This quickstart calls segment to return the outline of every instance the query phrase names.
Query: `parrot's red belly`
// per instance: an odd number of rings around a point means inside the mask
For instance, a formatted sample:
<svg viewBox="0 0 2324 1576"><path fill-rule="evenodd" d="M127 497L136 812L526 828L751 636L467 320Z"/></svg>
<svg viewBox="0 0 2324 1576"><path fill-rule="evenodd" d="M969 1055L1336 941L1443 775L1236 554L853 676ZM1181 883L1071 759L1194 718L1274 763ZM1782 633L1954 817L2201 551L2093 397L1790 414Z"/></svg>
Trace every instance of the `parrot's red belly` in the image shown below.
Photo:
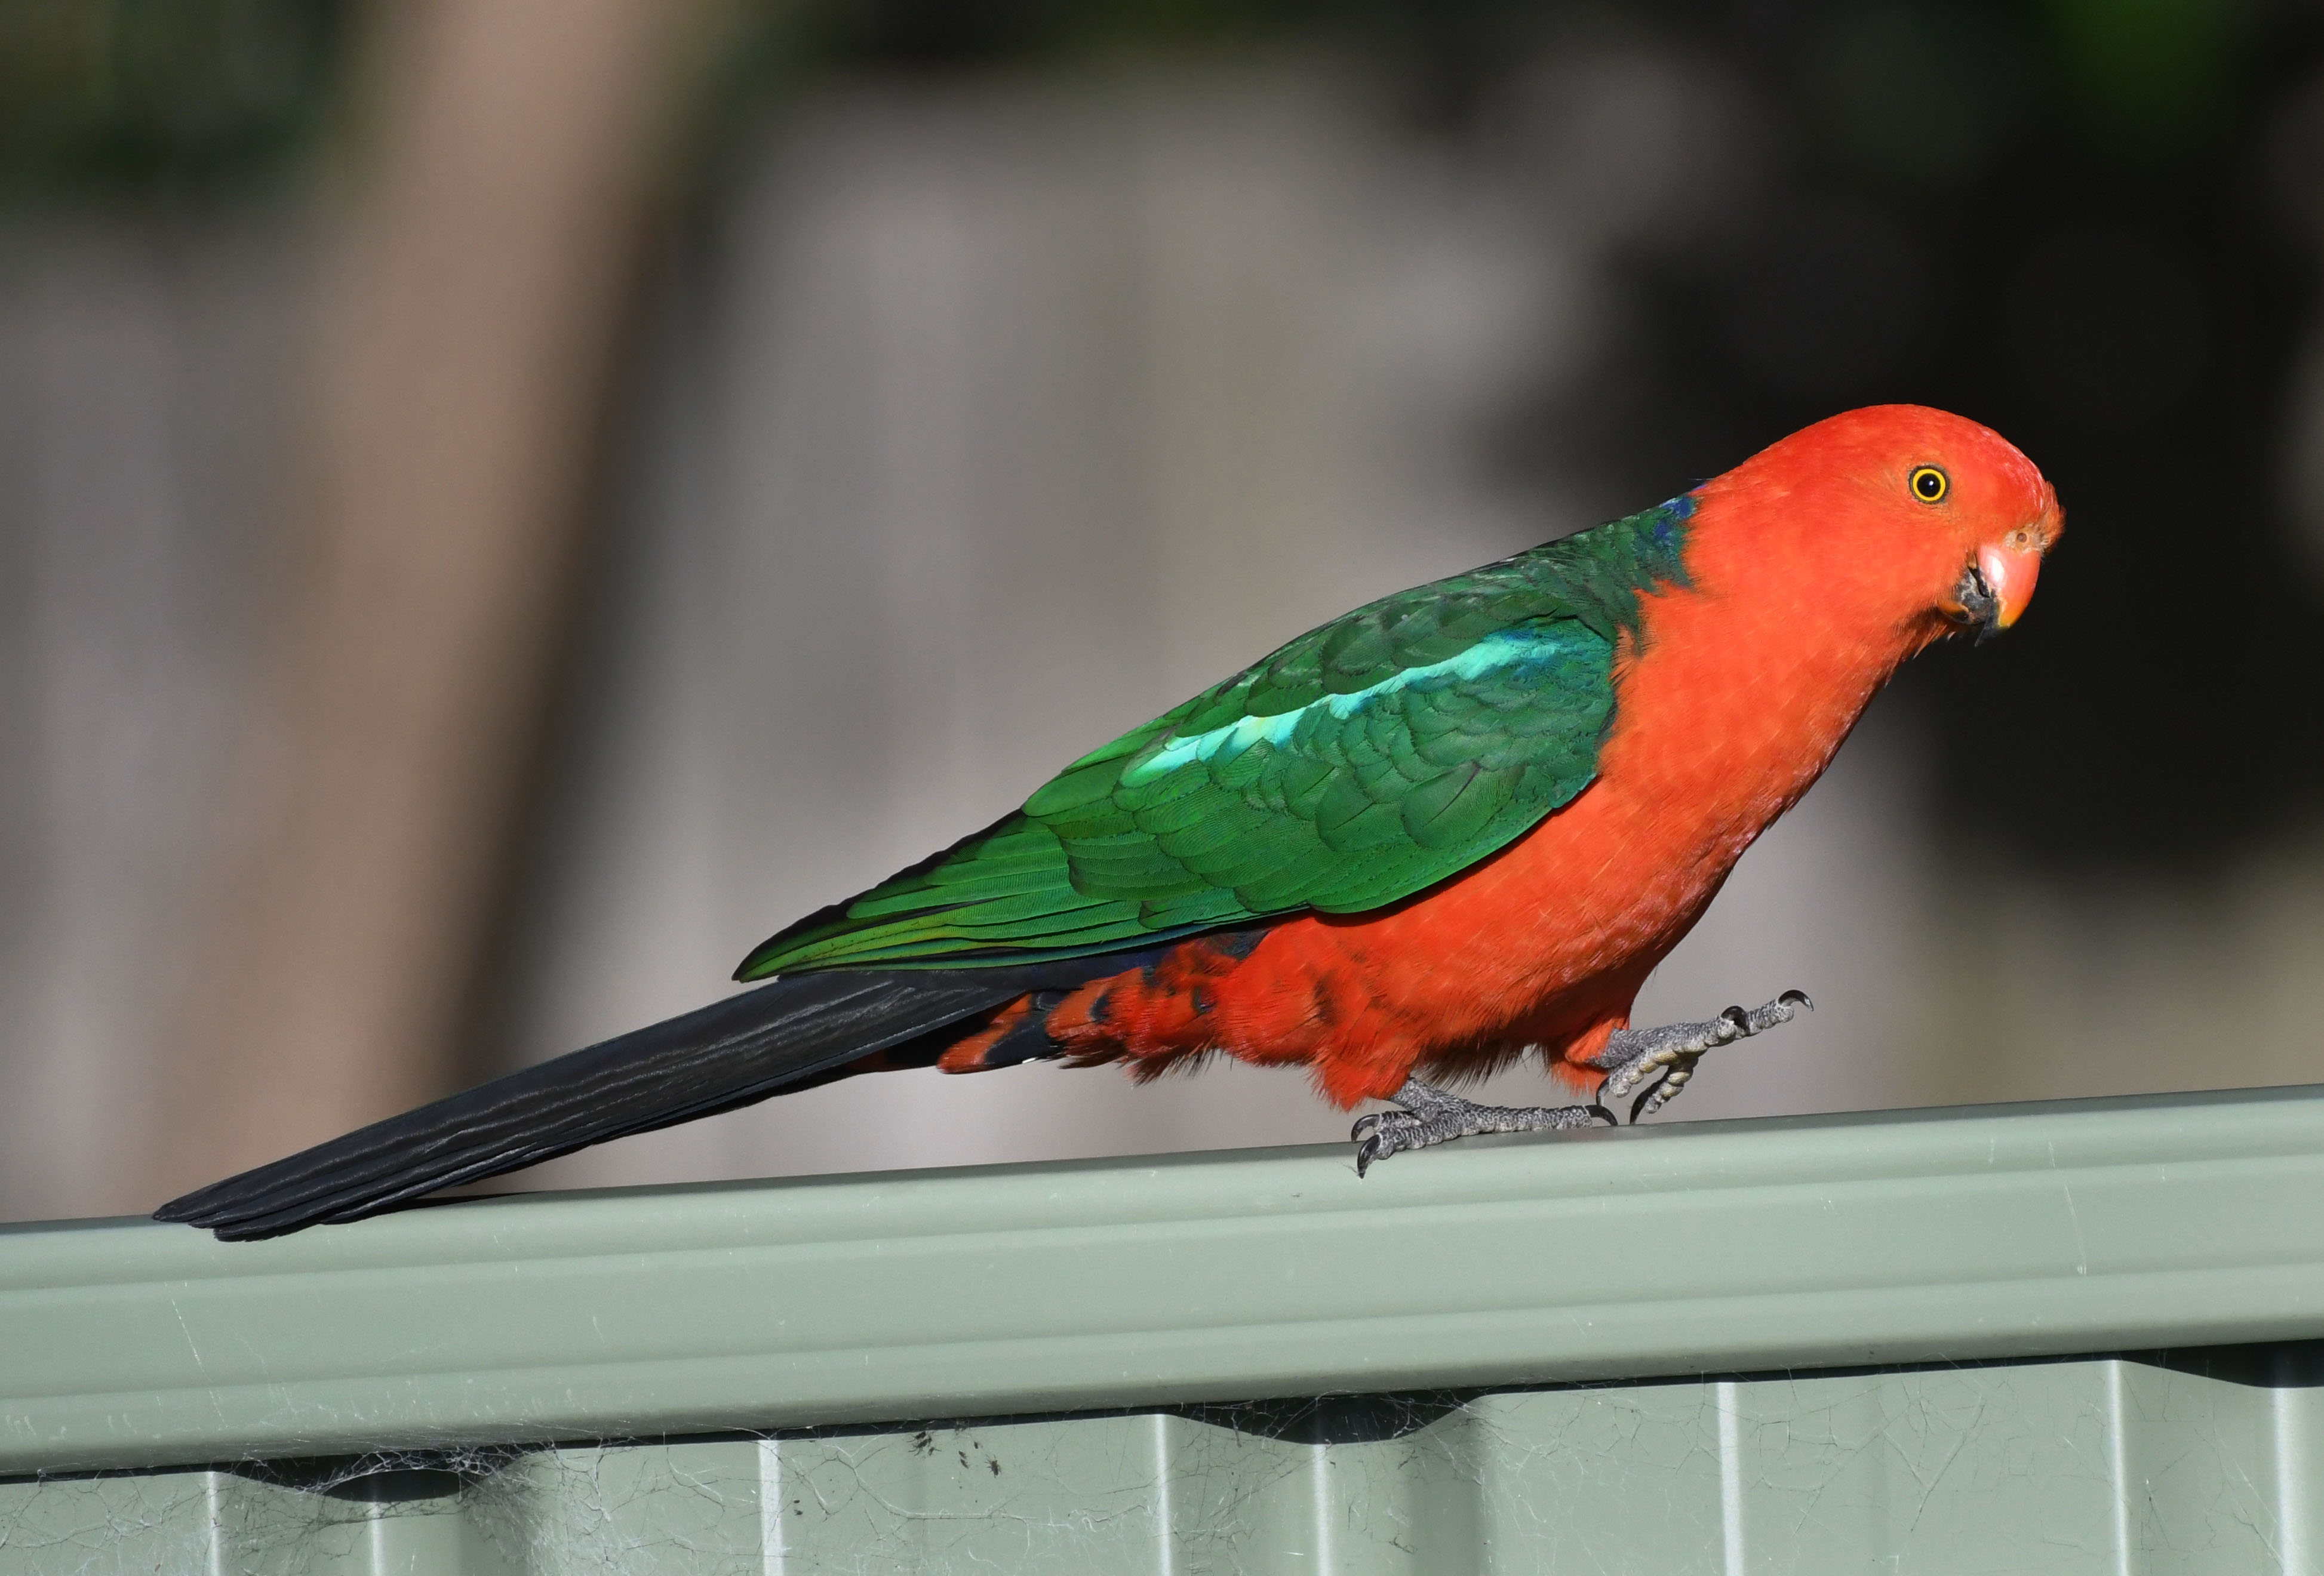
<svg viewBox="0 0 2324 1576"><path fill-rule="evenodd" d="M1898 631L1895 650L1872 652L1815 637L1794 604L1759 609L1711 564L1702 566L1695 588L1648 599L1637 656L1618 669L1619 710L1591 787L1499 855L1396 910L1360 917L1305 917L1278 925L1241 959L1197 939L1154 967L1091 982L1049 1013L1046 1028L1077 1058L1130 1061L1141 1072L1213 1051L1259 1064L1306 1064L1324 1094L1344 1106L1392 1094L1416 1069L1441 1074L1484 1071L1532 1050L1580 1086L1593 1089L1603 1074L1577 1064L1626 1022L1644 979L1697 919L1748 843L1820 775L1881 682L1936 631Z"/></svg>

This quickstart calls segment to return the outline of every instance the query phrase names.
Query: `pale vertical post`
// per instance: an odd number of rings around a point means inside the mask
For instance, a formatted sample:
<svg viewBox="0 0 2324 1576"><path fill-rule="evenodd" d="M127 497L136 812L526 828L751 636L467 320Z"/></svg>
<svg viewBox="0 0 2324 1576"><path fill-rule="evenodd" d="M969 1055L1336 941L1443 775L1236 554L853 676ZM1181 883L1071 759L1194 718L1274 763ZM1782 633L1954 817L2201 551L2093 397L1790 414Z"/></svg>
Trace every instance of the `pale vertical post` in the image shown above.
<svg viewBox="0 0 2324 1576"><path fill-rule="evenodd" d="M674 101L711 0L508 0L485 6L436 1L375 8L365 93L311 336L304 448L272 598L281 614L261 664L182 1037L169 1056L141 1183L153 1200L447 1091L472 985L576 576L593 456Z"/></svg>

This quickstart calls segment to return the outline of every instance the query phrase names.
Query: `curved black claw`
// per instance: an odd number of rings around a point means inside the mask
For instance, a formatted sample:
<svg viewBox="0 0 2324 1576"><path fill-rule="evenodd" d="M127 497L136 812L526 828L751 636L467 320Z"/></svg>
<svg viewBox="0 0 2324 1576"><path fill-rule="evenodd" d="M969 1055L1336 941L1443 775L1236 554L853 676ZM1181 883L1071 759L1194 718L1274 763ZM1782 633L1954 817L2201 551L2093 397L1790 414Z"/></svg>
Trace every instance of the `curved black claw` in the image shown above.
<svg viewBox="0 0 2324 1576"><path fill-rule="evenodd" d="M1356 1155L1356 1170L1360 1178L1366 1175L1371 1164L1394 1153L1423 1147L1438 1140L1433 1137L1422 1117L1397 1108L1360 1117L1351 1137L1360 1138ZM1370 1125L1369 1134L1360 1130Z"/></svg>

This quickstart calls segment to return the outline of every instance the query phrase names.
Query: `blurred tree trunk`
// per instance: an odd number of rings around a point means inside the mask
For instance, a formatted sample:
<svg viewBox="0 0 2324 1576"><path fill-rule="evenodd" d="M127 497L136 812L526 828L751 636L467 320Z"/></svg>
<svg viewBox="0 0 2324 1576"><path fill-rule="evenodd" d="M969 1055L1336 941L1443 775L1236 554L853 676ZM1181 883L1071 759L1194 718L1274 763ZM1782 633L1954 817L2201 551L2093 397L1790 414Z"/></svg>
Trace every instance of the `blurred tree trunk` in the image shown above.
<svg viewBox="0 0 2324 1576"><path fill-rule="evenodd" d="M444 1092L458 1076L457 1049L548 696L584 541L595 449L659 180L667 169L709 0L431 0L374 7L355 150L327 258L308 375L305 442L276 588L280 623L263 650L207 925L192 949L201 966L154 1105L160 1120L134 1206Z"/></svg>

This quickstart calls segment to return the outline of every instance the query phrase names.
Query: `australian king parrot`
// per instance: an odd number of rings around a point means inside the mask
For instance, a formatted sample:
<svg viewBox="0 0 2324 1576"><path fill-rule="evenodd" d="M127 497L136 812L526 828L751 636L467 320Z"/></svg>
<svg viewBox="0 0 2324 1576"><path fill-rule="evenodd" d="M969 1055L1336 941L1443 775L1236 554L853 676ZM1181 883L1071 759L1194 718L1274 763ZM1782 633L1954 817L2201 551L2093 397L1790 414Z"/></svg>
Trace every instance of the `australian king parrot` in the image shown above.
<svg viewBox="0 0 2324 1576"><path fill-rule="evenodd" d="M1358 1122L1356 1167L1464 1135L1612 1122L1603 1101L1632 1097L1632 1120L1675 1096L1706 1051L1790 1018L1800 993L1700 1022L1635 1029L1628 1022L1641 983L1704 910L1745 849L1818 779L1876 692L1904 660L1950 632L2006 630L2023 612L2063 521L2053 489L2019 451L1985 426L1932 409L1893 404L1849 411L1811 426L1665 503L1355 609L1067 766L1007 816L853 898L799 919L754 950L736 972L757 988L395 1117L177 1199L156 1214L244 1240L358 1218L445 1187L863 1071L931 1066L963 1074L1045 1059L1121 1064L1138 1078L1212 1055L1303 1067L1328 1101L1393 1102ZM1577 1103L1533 1109L1482 1107L1443 1088L1531 1055L1575 1092Z"/></svg>

